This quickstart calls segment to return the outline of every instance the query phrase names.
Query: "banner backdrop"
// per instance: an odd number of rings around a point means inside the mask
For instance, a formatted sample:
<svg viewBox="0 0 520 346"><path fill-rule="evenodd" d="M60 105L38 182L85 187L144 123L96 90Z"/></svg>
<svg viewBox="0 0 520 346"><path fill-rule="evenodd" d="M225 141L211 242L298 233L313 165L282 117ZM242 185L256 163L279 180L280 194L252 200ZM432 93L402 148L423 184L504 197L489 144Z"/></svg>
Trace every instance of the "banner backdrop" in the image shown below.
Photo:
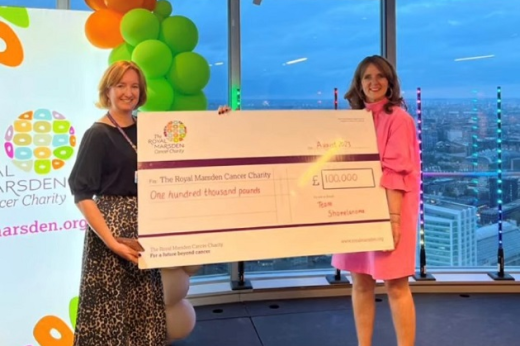
<svg viewBox="0 0 520 346"><path fill-rule="evenodd" d="M84 28L89 12L6 8L0 6L0 250L0 346L70 346L72 339L80 274L84 232L86 224L73 202L67 181L83 132L104 113L95 107L98 81L108 64L108 51L95 48L86 40Z"/></svg>

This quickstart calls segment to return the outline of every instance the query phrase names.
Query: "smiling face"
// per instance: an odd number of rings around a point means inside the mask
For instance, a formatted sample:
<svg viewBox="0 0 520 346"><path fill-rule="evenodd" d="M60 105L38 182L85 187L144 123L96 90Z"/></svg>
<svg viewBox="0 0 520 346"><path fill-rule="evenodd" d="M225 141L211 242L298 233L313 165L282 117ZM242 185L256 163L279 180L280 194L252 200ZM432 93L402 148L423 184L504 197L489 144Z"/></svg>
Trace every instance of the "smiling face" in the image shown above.
<svg viewBox="0 0 520 346"><path fill-rule="evenodd" d="M377 102L385 98L388 90L388 80L383 73L377 66L373 64L369 64L361 77L361 82L362 90L364 94L366 99L365 101L370 103Z"/></svg>
<svg viewBox="0 0 520 346"><path fill-rule="evenodd" d="M140 81L139 76L136 71L132 69L128 69L123 75L122 77L116 84L109 88L107 95L110 102L110 109L114 111L127 112L132 112L137 106L140 94Z"/></svg>

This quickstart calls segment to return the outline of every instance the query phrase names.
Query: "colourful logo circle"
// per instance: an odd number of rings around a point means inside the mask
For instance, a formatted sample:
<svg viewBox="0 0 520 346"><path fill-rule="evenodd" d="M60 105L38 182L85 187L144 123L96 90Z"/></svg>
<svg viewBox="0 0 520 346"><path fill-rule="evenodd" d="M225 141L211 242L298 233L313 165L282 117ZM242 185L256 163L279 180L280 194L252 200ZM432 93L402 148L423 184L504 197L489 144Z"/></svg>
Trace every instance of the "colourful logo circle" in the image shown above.
<svg viewBox="0 0 520 346"><path fill-rule="evenodd" d="M187 134L187 129L186 127L182 122L178 121L170 121L172 122L168 122L164 128L164 136L170 141L176 143L183 141Z"/></svg>
<svg viewBox="0 0 520 346"><path fill-rule="evenodd" d="M44 175L48 174L54 170L58 170L64 167L66 161L70 159L74 153L74 149L76 142L75 130L67 119L60 113L46 109L39 109L35 111L29 111L22 114L9 126L5 134L5 139L4 148L8 157L15 166L26 172L34 172L40 175Z"/></svg>

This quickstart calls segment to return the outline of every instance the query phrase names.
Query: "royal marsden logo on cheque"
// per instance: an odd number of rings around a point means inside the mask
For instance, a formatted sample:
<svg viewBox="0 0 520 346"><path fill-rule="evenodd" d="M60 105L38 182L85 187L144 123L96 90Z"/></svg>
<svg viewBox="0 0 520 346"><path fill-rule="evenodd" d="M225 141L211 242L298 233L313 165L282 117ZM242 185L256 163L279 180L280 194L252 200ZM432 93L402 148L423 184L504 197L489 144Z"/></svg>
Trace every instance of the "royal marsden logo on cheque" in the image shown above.
<svg viewBox="0 0 520 346"><path fill-rule="evenodd" d="M147 142L155 148L155 154L179 153L183 153L185 144L181 142L183 142L187 135L187 127L180 121L175 120L169 122L165 125L161 134L155 134L153 139L151 139Z"/></svg>

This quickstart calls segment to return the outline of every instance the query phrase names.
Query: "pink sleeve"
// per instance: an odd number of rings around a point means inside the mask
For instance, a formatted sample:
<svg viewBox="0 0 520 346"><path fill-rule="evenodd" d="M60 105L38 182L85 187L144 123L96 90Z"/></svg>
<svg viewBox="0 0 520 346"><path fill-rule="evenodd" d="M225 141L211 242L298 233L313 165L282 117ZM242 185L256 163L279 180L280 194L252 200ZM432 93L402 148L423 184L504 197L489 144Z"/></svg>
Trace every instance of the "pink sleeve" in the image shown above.
<svg viewBox="0 0 520 346"><path fill-rule="evenodd" d="M397 117L390 127L390 131L384 151L382 154L382 165L383 173L381 181L381 186L387 189L404 191L409 192L415 188L416 176L418 172L419 160L417 149L417 142L415 126L412 118L402 117Z"/></svg>

